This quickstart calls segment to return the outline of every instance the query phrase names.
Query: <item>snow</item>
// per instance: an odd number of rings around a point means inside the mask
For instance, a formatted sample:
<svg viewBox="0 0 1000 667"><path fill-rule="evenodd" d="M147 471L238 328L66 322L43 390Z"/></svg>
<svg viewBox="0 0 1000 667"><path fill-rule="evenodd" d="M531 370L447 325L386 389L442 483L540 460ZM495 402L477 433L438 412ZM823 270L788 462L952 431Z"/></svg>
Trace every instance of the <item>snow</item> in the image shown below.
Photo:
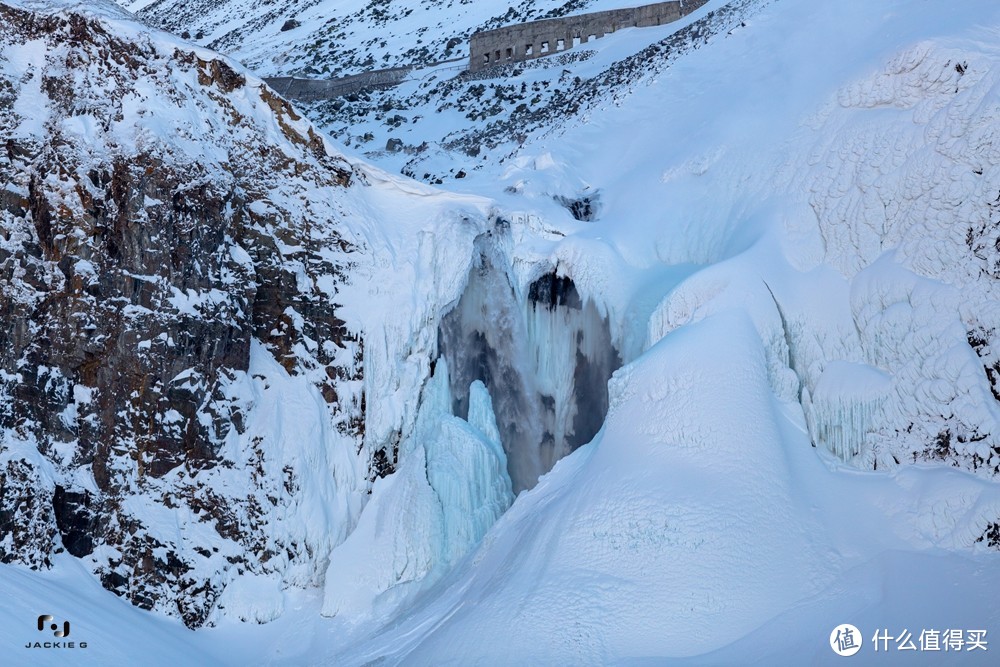
<svg viewBox="0 0 1000 667"><path fill-rule="evenodd" d="M33 61L39 54L44 52L44 43L40 40L32 40L16 48L10 49L7 56L12 76L27 81L23 93L16 101L12 110L22 121L11 134L12 138L26 138L41 132L47 117L47 101L41 93L42 78L34 73Z"/></svg>
<svg viewBox="0 0 1000 667"><path fill-rule="evenodd" d="M833 453L846 461L858 455L870 428L882 419L881 410L891 388L891 378L885 373L868 365L834 360L823 371L812 395L806 392L803 398L803 407L816 441L826 446Z"/></svg>
<svg viewBox="0 0 1000 667"><path fill-rule="evenodd" d="M510 628L505 651L510 660L568 661L583 665L631 651L633 655L691 655L736 638L755 627L753 614L770 615L819 584L804 565L815 547L808 539L810 520L791 511L784 457L776 425L763 416L772 410L762 354L749 322L730 318L693 327L664 341L637 366L622 370L613 381L613 406L598 443L589 446L585 462L571 468L558 464L537 490L527 493L496 529L499 537L509 530L521 539L494 540L477 558L468 595L474 596L489 613L463 610L410 658L425 660L445 647L474 661L485 659L495 647L475 644L487 631L486 622ZM491 572L504 562L505 580L480 583L474 572ZM748 363L752 366L732 381L727 368ZM670 618L674 631L665 635L656 631L663 618ZM720 352L703 345L706 339L730 343ZM531 507L544 498L550 503L542 513ZM743 345L732 345L734 327ZM710 618L717 634L703 626ZM586 609L601 609L602 614L586 614ZM725 420L711 406L727 411Z"/></svg>
<svg viewBox="0 0 1000 667"><path fill-rule="evenodd" d="M635 0L587 0L570 4L562 0L535 0L514 4L492 0L472 2L421 2L417 0L398 0L387 6L366 0L288 0L264 5L246 0L225 0L192 5L174 0L120 0L121 5L157 25L163 25L178 33L186 31L200 43L229 53L266 75L302 73L316 77L353 74L369 69L411 65L422 60L441 61L444 67L456 65L450 60L467 60L468 52L464 39L448 48L449 39L467 36L475 31L543 17L549 12L574 13L637 6ZM286 20L297 20L298 26L285 30ZM311 46L307 51L299 47L305 43Z"/></svg>
<svg viewBox="0 0 1000 667"><path fill-rule="evenodd" d="M995 50L982 37L1000 22L995 5L982 3L968 13L890 2L831 6L791 1L774 3L742 30L676 61L656 78L630 82L628 91L522 146L507 164L473 173L449 186L495 196L513 222L511 258L516 293L538 274L540 264L560 267L609 318L616 340L646 341L622 346L628 366L612 380L612 411L596 441L563 459L496 524L475 554L388 629L347 655L358 664L381 657L392 663L529 661L599 664L684 657L740 665L748 651L784 663L799 655L827 661L829 628L857 613L868 636L876 625L997 626L996 611L983 595L971 594L968 610L952 586L976 586L991 559L977 539L996 513L997 491L986 466L964 472L912 461L947 415L990 436L967 451L986 453L997 432L996 404L966 338L968 322L994 319L997 294L964 247L965 220L982 218L1000 172L989 127L996 127ZM602 193L599 220L585 226L560 218L542 198L586 189ZM774 642L775 625L801 639L791 645ZM907 575L919 580L924 599L906 590ZM794 609L804 606L811 616L799 623Z"/></svg>
<svg viewBox="0 0 1000 667"><path fill-rule="evenodd" d="M278 489L286 464L298 471L303 489L273 528L284 540L305 543L320 556L283 579L248 574L229 585L216 628L192 633L104 594L75 561L63 557L50 574L3 565L0 588L10 601L4 635L19 640L43 602L75 622L93 608L91 663L163 662L395 664L716 664L829 662L828 631L850 621L869 639L876 628L1000 628L993 592L1000 583L995 550L978 540L1000 516L1000 490L994 475L1000 411L968 332L1000 328L1000 307L989 246L966 245L969 229L989 228L1000 170L1000 52L996 47L1000 9L990 0L971 0L962 7L884 0L862 3L768 2L745 24L655 71L624 81L610 94L516 145L496 149L448 193L357 163L354 173L368 186L341 203L351 236L371 250L358 264L341 312L364 337L365 446L399 445L397 470L364 489L362 463L330 429L322 399L255 344L250 369L232 388L253 407L244 444L257 435L275 443L265 473ZM609 383L609 414L593 441L548 462L518 459L504 438L507 395L468 379L438 344L448 313L465 320L463 334L485 319L492 349L509 351L534 386L555 397L556 431L572 420L573 355L558 343L567 331L583 334L582 356L594 359L608 347L589 336L606 320L606 337L626 362ZM591 59L557 66L586 79L677 27L608 35ZM527 285L551 269L572 278L586 307L573 313L526 304ZM454 117L427 106L408 110L416 135L441 138ZM600 192L598 219L576 222L552 198ZM273 31L257 43L234 46L234 53L258 64L280 52L276 40L301 36ZM148 628L156 653L121 644L108 627ZM984 437L955 442L951 460L924 452L944 429ZM913 663L987 664L990 654L913 655ZM192 530L186 519L162 508L139 507L168 531ZM164 126L189 151L181 129L200 120L193 110ZM207 297L193 292L175 295L175 308L190 310ZM51 468L30 443L12 443L12 450ZM463 6L462 22L487 17L484 3ZM541 66L525 75L528 83L561 76ZM536 414L520 425L531 434L542 421ZM326 2L301 14L318 22ZM483 236L495 239L484 267ZM263 215L273 204L261 200L250 210ZM909 661L907 654L889 653L886 663ZM464 396L468 418L452 413ZM535 486L522 480L550 469ZM428 164L461 158L439 153Z"/></svg>
<svg viewBox="0 0 1000 667"><path fill-rule="evenodd" d="M5 4L10 6L19 7L42 14L69 11L97 17L115 19L129 18L129 13L125 11L114 0L90 0L83 2L76 0L5 0Z"/></svg>
<svg viewBox="0 0 1000 667"><path fill-rule="evenodd" d="M796 644L750 643L753 651L788 659L799 651L815 654L833 625L870 606L892 610L892 616L864 615L866 631L878 624L992 625L997 620L985 598L952 617L937 612L933 599L955 600L951 580L977 581L990 558L949 552L961 543L971 545L967 528L1000 500L996 485L962 473L911 467L887 477L876 473L852 475L810 446L800 415L775 400L766 380L764 347L745 315L717 315L678 331L615 376L611 412L599 439L564 460L502 518L474 560L449 578L450 586L409 614L402 624L374 639L348 661L361 663L379 654L417 664L459 654L464 662L527 661L603 664L628 659L698 656L711 662L714 651L743 640L789 609L806 603L816 617L805 623L783 621ZM919 607L900 614L902 597L879 601L880 564L885 561L904 572L941 572L943 580L893 578L893 592L903 592L908 585L923 592ZM723 650L721 664L740 664L746 659L739 650ZM443 620L433 633L410 639L430 618ZM501 641L486 641L498 627L507 628ZM935 525L936 517L953 517L952 525ZM931 553L913 553L914 545Z"/></svg>
<svg viewBox="0 0 1000 667"><path fill-rule="evenodd" d="M284 600L281 581L278 577L247 574L235 578L227 587L217 603L217 608L230 617L243 622L267 623L280 617L284 611Z"/></svg>

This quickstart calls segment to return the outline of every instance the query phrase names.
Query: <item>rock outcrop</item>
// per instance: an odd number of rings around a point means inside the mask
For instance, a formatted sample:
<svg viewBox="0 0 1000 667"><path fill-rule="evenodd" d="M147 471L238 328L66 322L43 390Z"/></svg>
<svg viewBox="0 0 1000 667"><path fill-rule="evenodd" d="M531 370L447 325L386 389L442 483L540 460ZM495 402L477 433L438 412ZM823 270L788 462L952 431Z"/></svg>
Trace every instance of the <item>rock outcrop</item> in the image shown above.
<svg viewBox="0 0 1000 667"><path fill-rule="evenodd" d="M361 343L338 315L337 295L360 248L341 228L343 192L356 187L354 170L286 102L221 58L191 50L126 20L76 12L38 13L0 3L0 300L0 541L0 561L46 567L61 549L85 560L106 587L142 607L179 615L190 627L206 623L226 582L245 572L301 582L321 577L320 561L331 537L281 518L311 494L336 494L332 487L304 491L301 478L308 461L295 461L280 436L252 427L252 412L277 378L297 378L335 437L362 445ZM266 372L251 368L255 348L281 365Z"/></svg>

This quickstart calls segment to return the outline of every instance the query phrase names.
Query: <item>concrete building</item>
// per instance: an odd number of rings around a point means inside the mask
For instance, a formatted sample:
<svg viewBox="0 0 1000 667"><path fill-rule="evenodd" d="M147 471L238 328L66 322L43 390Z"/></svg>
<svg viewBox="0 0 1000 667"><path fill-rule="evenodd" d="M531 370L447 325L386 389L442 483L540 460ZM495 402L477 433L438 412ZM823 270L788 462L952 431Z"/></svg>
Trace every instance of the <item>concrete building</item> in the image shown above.
<svg viewBox="0 0 1000 667"><path fill-rule="evenodd" d="M623 28L657 26L675 21L703 6L708 0L674 0L631 8L626 8L517 24L497 29L475 33L470 37L470 71L476 71L497 65L528 60L562 52Z"/></svg>
<svg viewBox="0 0 1000 667"><path fill-rule="evenodd" d="M469 45L470 57L468 69L473 72L499 65L529 60L559 53L624 28L657 26L675 21L693 12L705 4L708 0L672 0L630 8L626 8L523 23L472 34ZM415 67L398 67L382 70L376 70L334 79L303 79L292 77L266 78L266 82L285 98L306 101L330 99L365 90L390 88L398 85L410 75Z"/></svg>

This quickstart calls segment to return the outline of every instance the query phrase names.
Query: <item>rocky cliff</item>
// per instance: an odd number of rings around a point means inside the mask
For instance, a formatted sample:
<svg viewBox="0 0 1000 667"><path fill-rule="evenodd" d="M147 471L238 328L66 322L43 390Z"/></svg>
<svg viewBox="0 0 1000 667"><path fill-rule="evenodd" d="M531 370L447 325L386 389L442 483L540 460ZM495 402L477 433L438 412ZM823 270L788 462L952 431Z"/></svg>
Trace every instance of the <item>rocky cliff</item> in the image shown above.
<svg viewBox="0 0 1000 667"><path fill-rule="evenodd" d="M223 59L137 25L103 5L88 11L39 11L0 3L0 320L0 560L44 567L62 549L86 561L105 586L139 606L178 615L191 627L207 621L221 591L237 574L306 583L317 578L337 531L316 531L293 510L303 504L347 504L333 482L332 462L298 457L289 436L260 426L253 417L278 393L301 400L326 439L355 444L361 479L370 454L362 451L361 344L338 313L338 295L363 247L342 230L347 193L359 187L356 172L287 103ZM302 481L305 468L331 469L316 482Z"/></svg>

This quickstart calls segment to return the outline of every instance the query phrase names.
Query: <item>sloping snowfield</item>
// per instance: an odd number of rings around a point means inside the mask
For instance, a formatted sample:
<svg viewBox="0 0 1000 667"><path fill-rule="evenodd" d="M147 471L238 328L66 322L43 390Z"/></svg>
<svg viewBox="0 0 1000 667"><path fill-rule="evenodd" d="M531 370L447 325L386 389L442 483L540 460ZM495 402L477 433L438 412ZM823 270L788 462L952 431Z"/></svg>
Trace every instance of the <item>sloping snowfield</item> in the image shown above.
<svg viewBox="0 0 1000 667"><path fill-rule="evenodd" d="M1000 408L983 368L1000 342L1000 287L996 248L1000 168L1000 6L992 0L947 2L774 0L741 27L574 116L455 185L468 193L488 197L513 224L512 269L516 291L535 276L524 266L554 266L606 315L625 364L610 381L610 413L595 440L565 457L532 489L522 492L471 552L433 585L400 592L381 618L330 614L331 591L286 589L281 618L260 627L224 617L217 627L191 633L177 622L136 610L100 588L72 558L41 574L10 565L0 569L0 654L13 664L179 664L490 665L827 664L843 660L830 648L830 635L840 623L857 625L864 640L856 664L992 665L1000 648L1000 555L981 538L1000 517ZM29 650L40 613L70 620L85 649ZM377 525L333 554L394 564ZM601 202L594 222L580 223L552 199L595 194ZM919 650L921 631L962 630L962 650ZM369 502L379 520L412 508L401 492ZM476 434L458 435L489 448L489 419ZM964 640L977 630L987 630L985 652ZM978 356L968 337L975 330L989 338ZM429 529L414 511L413 536ZM947 429L948 449L932 449ZM875 633L892 636L876 650ZM500 503L506 489L489 487Z"/></svg>

